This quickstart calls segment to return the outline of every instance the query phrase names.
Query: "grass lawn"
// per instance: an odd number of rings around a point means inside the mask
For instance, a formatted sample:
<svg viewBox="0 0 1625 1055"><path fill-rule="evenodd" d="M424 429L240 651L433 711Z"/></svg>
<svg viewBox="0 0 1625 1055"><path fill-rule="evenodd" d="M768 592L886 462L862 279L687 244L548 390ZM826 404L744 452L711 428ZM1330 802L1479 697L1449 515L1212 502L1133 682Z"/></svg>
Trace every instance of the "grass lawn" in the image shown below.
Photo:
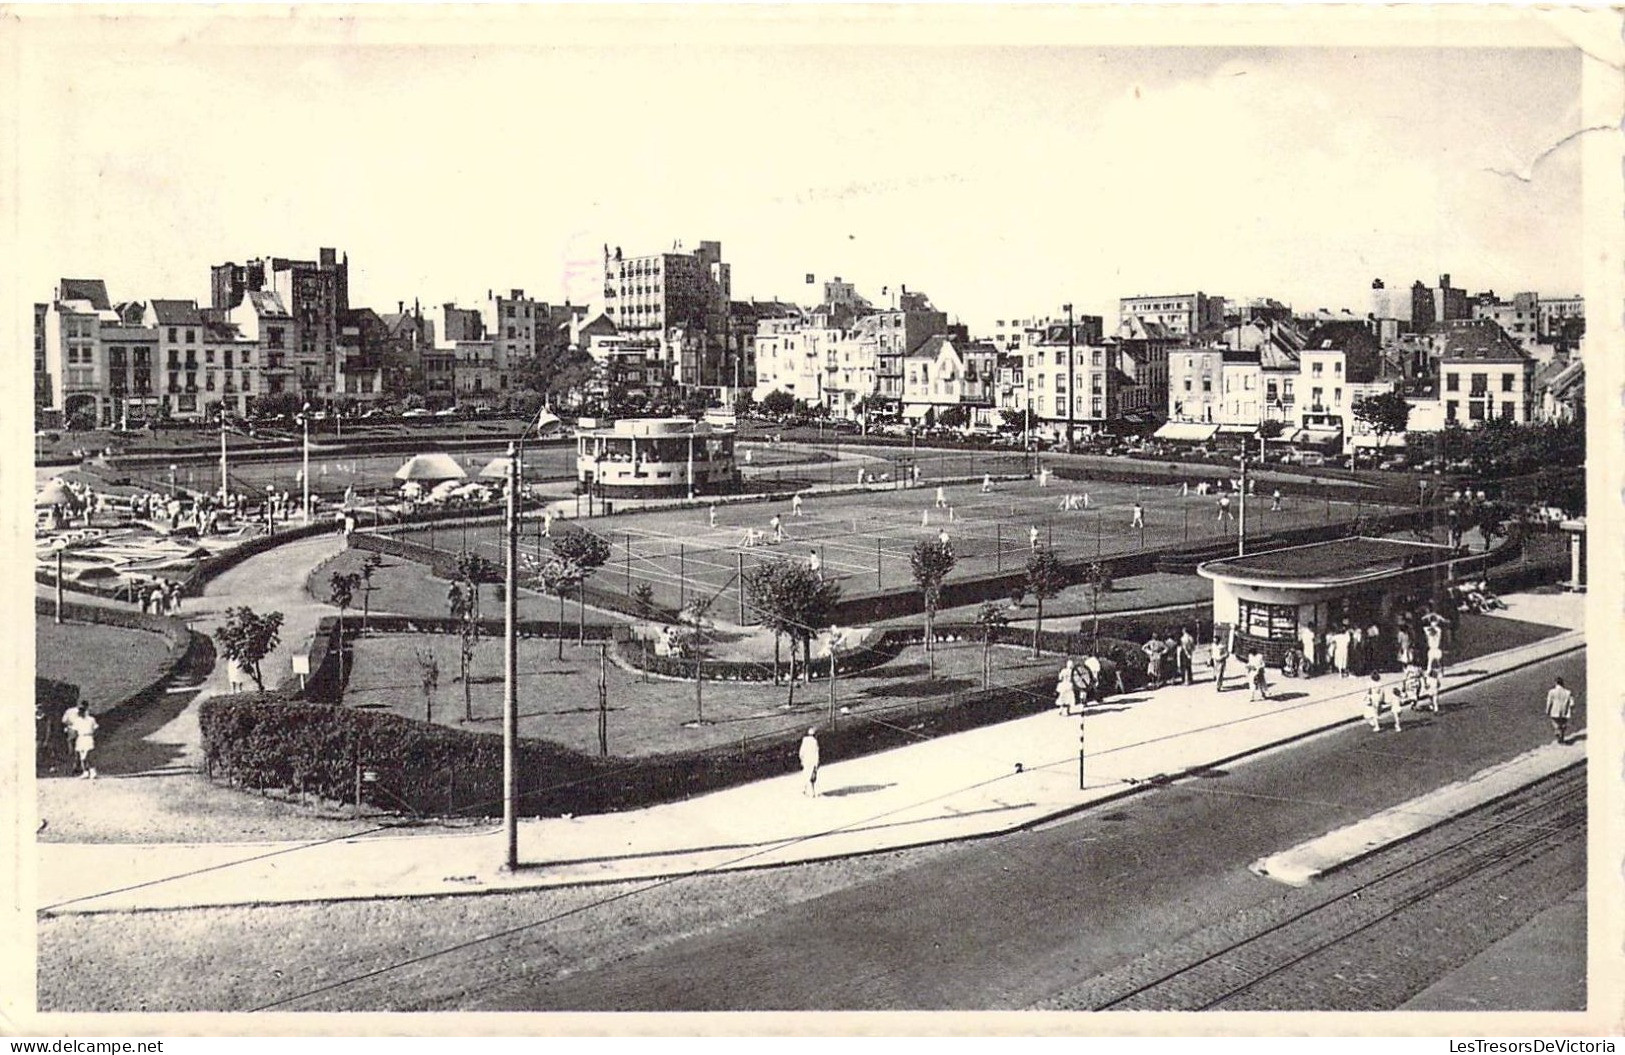
<svg viewBox="0 0 1625 1055"><path fill-rule="evenodd" d="M383 563L373 575L369 609L374 612L408 615L443 617L448 614L447 601L449 581L433 577L426 565L382 554ZM368 551L348 549L315 568L307 578L307 591L318 601L329 604L332 573L360 572ZM521 588L517 610L521 619L556 620L559 616L559 599ZM481 611L484 618L501 618L503 610L495 585L482 585L481 590ZM625 622L627 617L589 607L585 615L588 622ZM572 622L579 618L579 609L573 598L565 598L565 619ZM362 615L362 599L358 592L353 608L345 616L360 622Z"/></svg>
<svg viewBox="0 0 1625 1055"><path fill-rule="evenodd" d="M611 663L606 664L610 753L621 758L720 746L755 737L785 733L824 717L829 703L829 682L797 683L794 710L785 710L789 685L706 681L701 690L704 723L698 723L694 682L652 678ZM349 706L378 708L422 720L425 710L415 649L431 650L442 672L434 703L434 720L450 727L501 733L502 676L500 640L481 642L471 672L472 722L464 722L464 687L459 680L458 641L451 635L382 635L357 641L353 654L355 667L344 702ZM583 752L597 753L598 649L567 643L560 663L555 640L525 640L519 646L520 735L559 743ZM936 654L937 678L930 679L925 652L916 646L875 670L837 681L838 705L870 719L981 686L982 646L964 642L939 645ZM1024 647L997 646L992 649L992 685L1021 683L1057 667L1057 659L1046 655L1035 661Z"/></svg>
<svg viewBox="0 0 1625 1055"><path fill-rule="evenodd" d="M756 917L954 854L957 847L945 845L791 867L693 876L663 884L629 883L509 894L53 917L38 921L38 1002L41 1011L246 1011L377 970L378 976L275 1008L282 1011L457 1010L478 1001L475 979L489 979L492 962L505 962L516 979L539 981L596 967ZM431 955L473 942L455 953Z"/></svg>
<svg viewBox="0 0 1625 1055"><path fill-rule="evenodd" d="M36 618L36 660L38 676L77 685L94 714L103 712L156 678L168 654L165 640L158 633L94 624L68 623L58 625L48 617Z"/></svg>

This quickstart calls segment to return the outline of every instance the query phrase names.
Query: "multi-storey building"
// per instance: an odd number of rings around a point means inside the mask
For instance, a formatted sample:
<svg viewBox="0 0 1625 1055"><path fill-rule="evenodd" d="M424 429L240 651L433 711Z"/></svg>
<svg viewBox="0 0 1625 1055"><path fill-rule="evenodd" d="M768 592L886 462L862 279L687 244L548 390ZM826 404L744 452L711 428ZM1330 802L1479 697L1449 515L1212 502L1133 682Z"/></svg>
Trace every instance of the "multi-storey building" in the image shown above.
<svg viewBox="0 0 1625 1055"><path fill-rule="evenodd" d="M1538 295L1533 292L1515 293L1510 301L1498 298L1492 290L1479 294L1472 300L1472 319L1493 321L1510 338L1526 352L1533 354L1536 350L1540 335L1539 328Z"/></svg>
<svg viewBox="0 0 1625 1055"><path fill-rule="evenodd" d="M1474 327L1455 330L1449 335L1439 361L1440 393L1446 423L1455 422L1470 427L1492 418L1508 420L1521 424L1535 419L1537 397L1534 384L1536 363L1518 344L1497 328Z"/></svg>
<svg viewBox="0 0 1625 1055"><path fill-rule="evenodd" d="M961 406L970 412L970 423L977 425L994 425L992 415L996 407L998 350L991 344L957 341L946 336L934 336L904 357L905 380L902 412L905 418L936 420L948 407Z"/></svg>
<svg viewBox="0 0 1625 1055"><path fill-rule="evenodd" d="M337 343L339 314L349 308L347 254L342 260L336 250L323 247L314 261L276 257L251 260L243 266L228 262L212 268L213 308L235 310L249 292L276 292L292 319L291 344L284 359L291 375L285 382L310 398L333 398L338 381Z"/></svg>
<svg viewBox="0 0 1625 1055"><path fill-rule="evenodd" d="M46 353L46 318L50 310L50 303L34 303L33 308L33 338L34 404L36 409L50 407L52 400L52 387Z"/></svg>
<svg viewBox="0 0 1625 1055"><path fill-rule="evenodd" d="M49 405L61 411L65 423L77 423L90 426L103 425L114 419L113 401L108 388L106 361L99 337L102 322L119 323L119 316L111 309L105 283L98 279L61 279L43 319L43 349L46 375L52 387Z"/></svg>
<svg viewBox="0 0 1625 1055"><path fill-rule="evenodd" d="M720 387L734 385L735 365L724 361L731 299L731 267L721 260L721 242L703 241L693 253L673 252L626 258L618 247L612 253L606 245L604 260L604 309L621 333L631 336L659 336L665 338L677 358L676 367L680 384L693 387Z"/></svg>
<svg viewBox="0 0 1625 1055"><path fill-rule="evenodd" d="M1537 332L1542 340L1554 341L1574 333L1574 323L1579 323L1578 333L1583 335L1585 315L1584 298L1577 295L1569 297L1540 297L1537 301Z"/></svg>
<svg viewBox="0 0 1625 1055"><path fill-rule="evenodd" d="M1224 323L1224 297L1197 292L1183 294L1161 295L1144 295L1120 298L1119 306L1119 329L1132 319L1145 323L1155 323L1165 328L1168 335L1187 338Z"/></svg>
<svg viewBox="0 0 1625 1055"><path fill-rule="evenodd" d="M290 358L294 346L292 318L280 296L272 291L255 290L244 293L241 301L236 307L223 311L224 320L234 325L244 340L251 343L257 351L259 374L256 394L272 395L298 391Z"/></svg>
<svg viewBox="0 0 1625 1055"><path fill-rule="evenodd" d="M1310 332L1300 356L1297 383L1297 420L1300 430L1295 438L1301 443L1319 442L1339 449L1352 448L1356 434L1366 432L1366 426L1355 419L1354 407L1368 397L1395 390L1397 377L1387 372L1377 339L1367 324L1358 321L1327 323Z"/></svg>
<svg viewBox="0 0 1625 1055"><path fill-rule="evenodd" d="M202 386L204 319L195 301L185 300L154 299L145 308L143 324L156 331L163 409L167 415L184 420L199 420L204 417L210 397Z"/></svg>
<svg viewBox="0 0 1625 1055"><path fill-rule="evenodd" d="M925 294L905 292L900 295L898 308L875 312L857 319L853 326L853 336L871 346L875 364L877 393L894 407L900 407L904 389L903 360L931 337L945 334L948 328L946 313L934 310Z"/></svg>
<svg viewBox="0 0 1625 1055"><path fill-rule="evenodd" d="M226 320L223 312L203 309L203 392L207 403L217 403L230 416L243 417L251 412L260 391L259 368L259 350L256 343L245 336L238 326Z"/></svg>
<svg viewBox="0 0 1625 1055"><path fill-rule="evenodd" d="M335 388L343 399L373 404L383 398L394 345L390 328L383 318L370 308L350 309L340 313L336 356L338 371Z"/></svg>

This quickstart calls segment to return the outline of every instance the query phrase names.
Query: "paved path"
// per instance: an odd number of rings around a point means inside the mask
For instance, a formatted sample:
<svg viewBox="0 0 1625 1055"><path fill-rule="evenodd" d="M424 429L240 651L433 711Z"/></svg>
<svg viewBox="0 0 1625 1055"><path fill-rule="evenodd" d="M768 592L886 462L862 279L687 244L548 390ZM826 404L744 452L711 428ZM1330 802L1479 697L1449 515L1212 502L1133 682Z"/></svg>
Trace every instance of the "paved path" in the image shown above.
<svg viewBox="0 0 1625 1055"><path fill-rule="evenodd" d="M771 779L689 800L615 814L530 820L520 826L520 870L503 872L501 831L383 837L369 835L317 843L109 845L45 844L40 847L41 908L64 912L423 895L575 885L806 861L1010 831L1360 719L1358 682L1324 678L1278 682L1274 699L1252 703L1239 687L1218 695L1209 682L1116 698L1091 710L1083 724L1087 737L1086 787L1079 789L1078 720L1049 712L824 767L819 798L802 798L799 776ZM1451 689L1584 646L1582 634L1572 632L1476 660L1446 685ZM256 595L298 590L297 585L256 583ZM320 608L305 600L300 619L313 621Z"/></svg>

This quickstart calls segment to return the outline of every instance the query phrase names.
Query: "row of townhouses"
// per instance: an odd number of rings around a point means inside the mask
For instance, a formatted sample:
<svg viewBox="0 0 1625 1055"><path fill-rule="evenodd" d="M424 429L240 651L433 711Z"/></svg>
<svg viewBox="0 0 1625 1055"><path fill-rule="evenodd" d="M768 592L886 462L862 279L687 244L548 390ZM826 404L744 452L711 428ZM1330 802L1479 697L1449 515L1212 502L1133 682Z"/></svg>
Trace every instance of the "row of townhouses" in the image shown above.
<svg viewBox="0 0 1625 1055"><path fill-rule="evenodd" d="M566 349L592 365L588 379L568 396L609 405L697 391L723 403L744 392L760 400L777 390L838 417L875 416L930 421L957 407L972 426L993 427L1019 420L1049 433L1160 424L1164 435L1193 438L1280 421L1310 439L1338 436L1349 446L1363 433L1352 407L1373 394L1398 390L1413 402L1412 426L1424 429L1501 417L1522 421L1573 415L1583 398L1584 300L1520 292L1507 299L1453 287L1448 276L1400 292L1373 281L1368 313L1298 311L1269 298L1238 301L1199 292L1122 297L1114 330L1098 315L1033 316L998 320L990 336L975 337L919 291L882 289L879 305L838 277L825 283L818 306L732 298L732 274L717 241L636 257L604 246L602 300L596 305L549 304L518 289L490 290L474 304L397 302L393 313L350 305L348 256L324 247L313 261L271 256L211 267L210 304L174 299L114 302L101 279L62 279L51 302L35 304L36 404L83 423L105 424L157 418L202 420L218 407L241 416L265 396L292 393L308 401L370 403L418 393L435 405L493 402L519 388L525 367Z"/></svg>

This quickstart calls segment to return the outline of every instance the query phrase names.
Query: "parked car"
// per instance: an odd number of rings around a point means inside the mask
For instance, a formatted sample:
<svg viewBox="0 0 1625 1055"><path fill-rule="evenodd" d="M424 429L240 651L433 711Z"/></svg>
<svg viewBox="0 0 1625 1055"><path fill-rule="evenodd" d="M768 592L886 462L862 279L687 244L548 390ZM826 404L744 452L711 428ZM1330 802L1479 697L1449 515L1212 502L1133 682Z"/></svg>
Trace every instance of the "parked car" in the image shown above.
<svg viewBox="0 0 1625 1055"><path fill-rule="evenodd" d="M401 418L423 418L433 416L433 412L423 407L417 407L404 411Z"/></svg>

